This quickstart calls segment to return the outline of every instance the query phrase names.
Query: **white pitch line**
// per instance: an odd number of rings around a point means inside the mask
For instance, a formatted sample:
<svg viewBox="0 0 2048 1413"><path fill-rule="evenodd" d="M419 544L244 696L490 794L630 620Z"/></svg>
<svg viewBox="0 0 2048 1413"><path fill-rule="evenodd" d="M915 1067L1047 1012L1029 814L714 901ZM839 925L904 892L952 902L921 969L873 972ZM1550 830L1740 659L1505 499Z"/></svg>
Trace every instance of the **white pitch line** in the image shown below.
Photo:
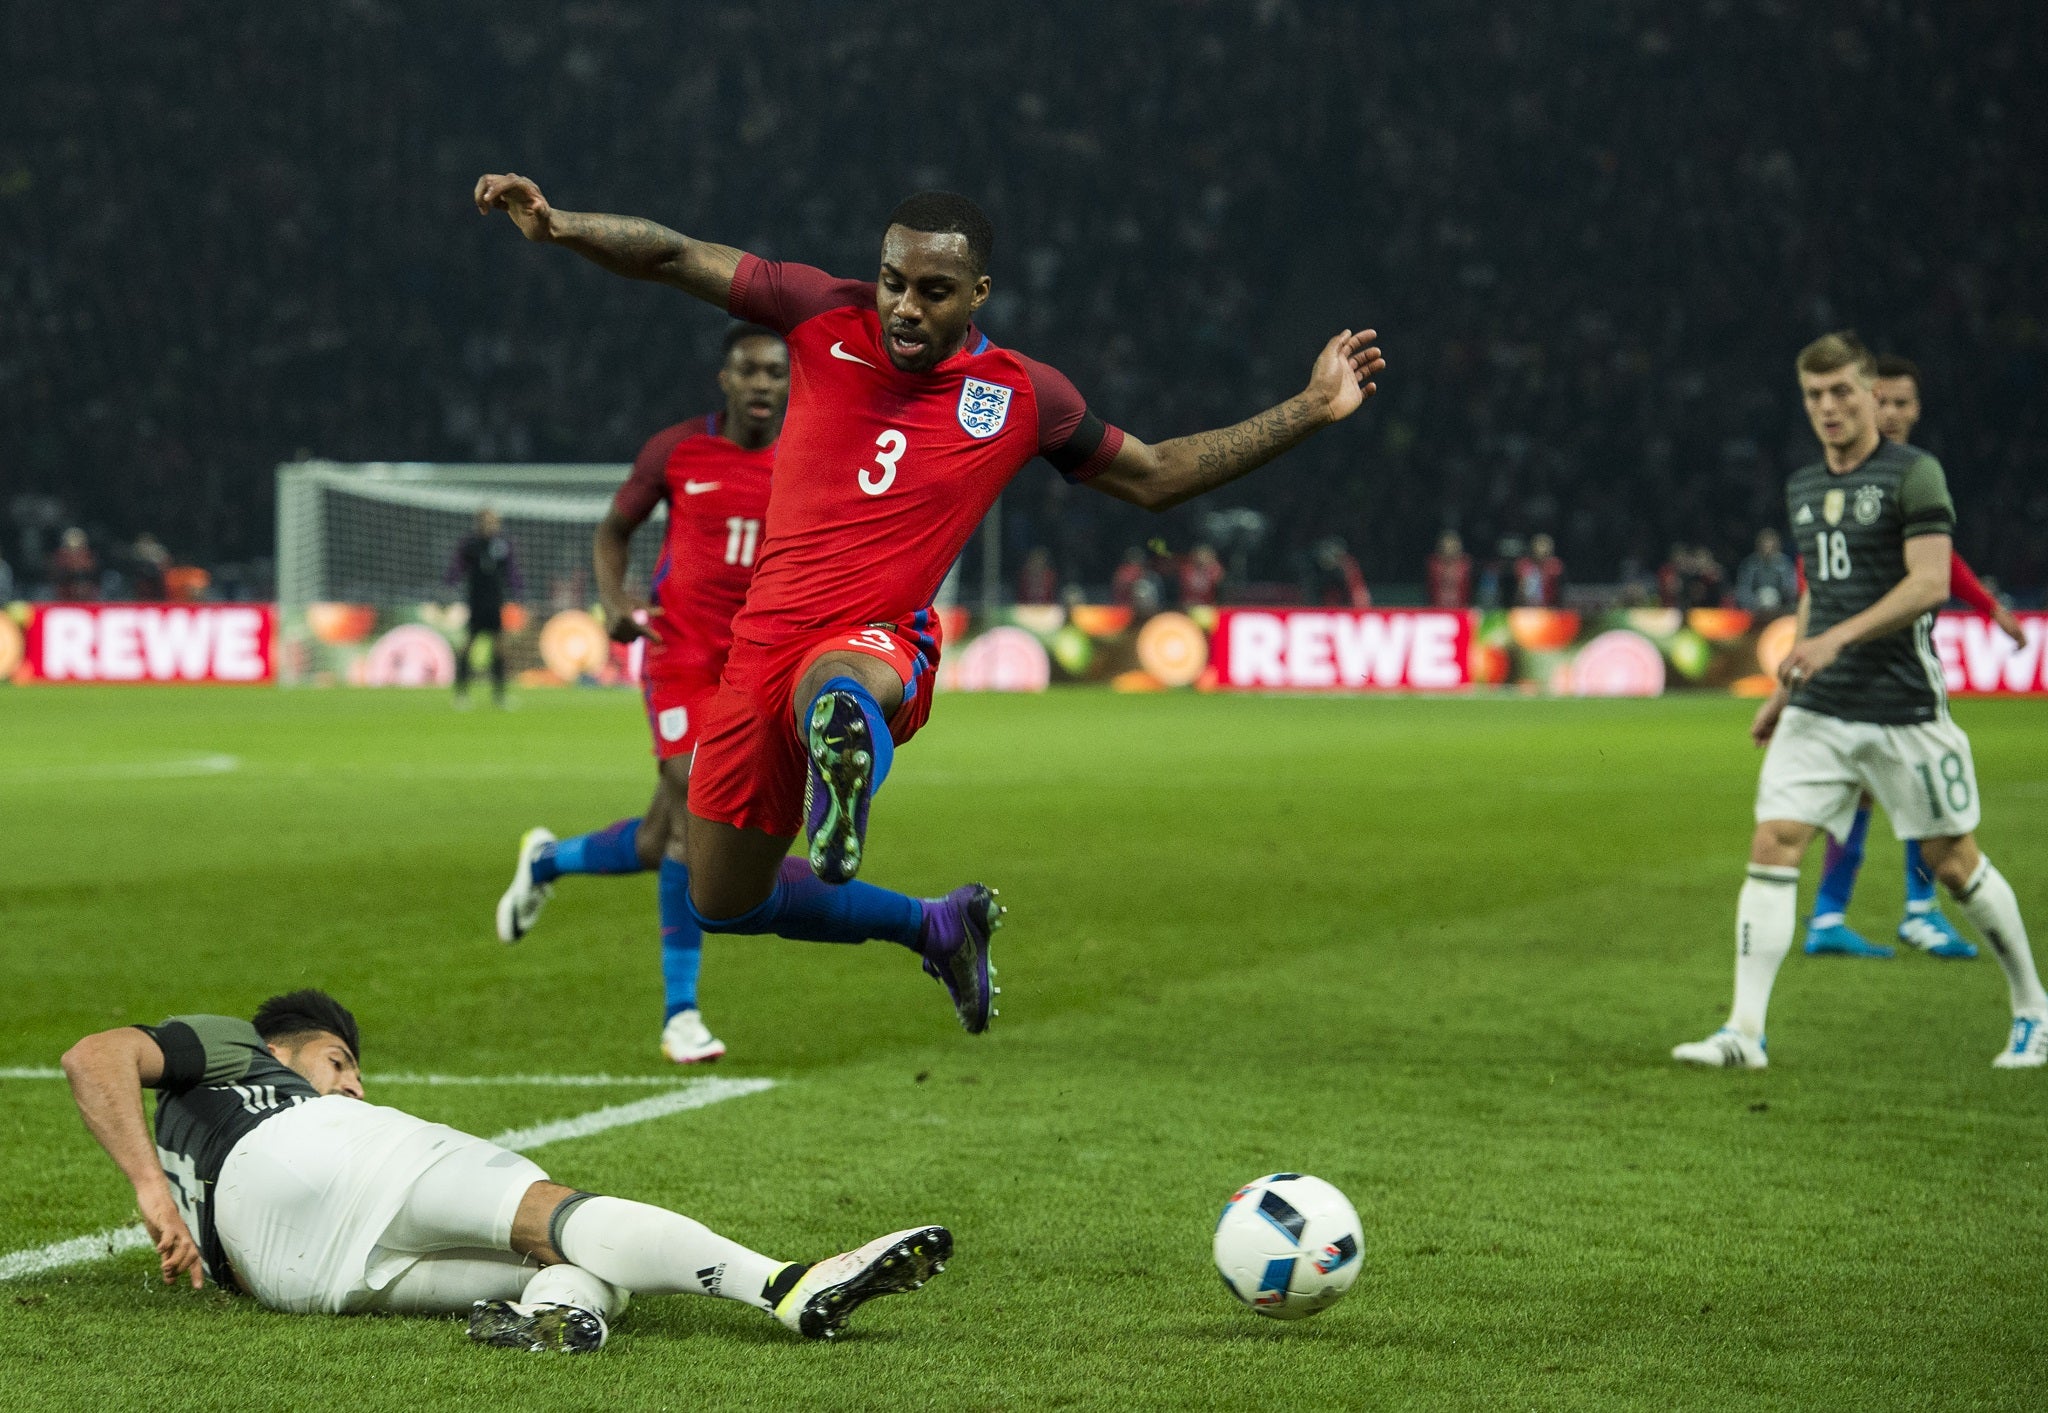
<svg viewBox="0 0 2048 1413"><path fill-rule="evenodd" d="M568 1118L505 1131L487 1140L497 1146L521 1152L707 1106L773 1088L777 1082L769 1078L706 1078L686 1082L667 1092L629 1103L609 1106ZM0 1256L0 1282L93 1262L153 1245L144 1227L139 1224L90 1234ZM486 1083L484 1077L463 1077Z"/></svg>
<svg viewBox="0 0 2048 1413"><path fill-rule="evenodd" d="M90 1263L134 1250L149 1248L152 1244L145 1227L137 1225L106 1230L12 1253L0 1258L0 1282L74 1265Z"/></svg>
<svg viewBox="0 0 2048 1413"><path fill-rule="evenodd" d="M233 773L241 767L240 757L217 753L164 761L120 762L96 762L65 766L39 766L21 767L0 771L0 778L19 783L41 783L75 780L175 779Z"/></svg>
<svg viewBox="0 0 2048 1413"><path fill-rule="evenodd" d="M758 1076L754 1078L704 1078L662 1094L629 1103L609 1106L578 1116L507 1131L488 1140L498 1146L522 1152L547 1145L698 1108L772 1088L776 1080Z"/></svg>
<svg viewBox="0 0 2048 1413"><path fill-rule="evenodd" d="M555 1074L459 1075L402 1072L389 1074L372 1071L366 1080L372 1088L385 1084L420 1085L439 1087L512 1086L578 1088L620 1087L672 1087L683 1081L672 1075ZM58 1067L19 1066L0 1068L0 1080L56 1080L65 1077Z"/></svg>

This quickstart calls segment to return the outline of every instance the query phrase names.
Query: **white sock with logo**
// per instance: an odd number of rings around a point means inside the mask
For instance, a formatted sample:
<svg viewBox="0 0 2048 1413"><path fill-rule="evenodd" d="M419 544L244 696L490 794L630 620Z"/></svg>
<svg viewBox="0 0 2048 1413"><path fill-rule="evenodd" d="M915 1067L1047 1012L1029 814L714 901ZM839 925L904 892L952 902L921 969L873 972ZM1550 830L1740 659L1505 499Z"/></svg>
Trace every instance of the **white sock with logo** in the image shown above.
<svg viewBox="0 0 2048 1413"><path fill-rule="evenodd" d="M544 1267L527 1282L520 1297L523 1304L560 1304L594 1312L609 1322L624 1312L629 1298L625 1292L578 1266L566 1263Z"/></svg>
<svg viewBox="0 0 2048 1413"><path fill-rule="evenodd" d="M2048 994L2044 994L2014 890L1987 858L1983 858L1963 889L1955 895L1964 912L1987 941L2005 973L2014 1015L2048 1016Z"/></svg>
<svg viewBox="0 0 2048 1413"><path fill-rule="evenodd" d="M1738 901L1735 992L1728 1027L1758 1041L1764 1036L1766 1012L1776 973L1790 950L1796 926L1798 868L1751 864Z"/></svg>
<svg viewBox="0 0 2048 1413"><path fill-rule="evenodd" d="M645 1203L599 1195L580 1202L561 1220L556 1248L566 1260L614 1286L638 1294L698 1294L732 1299L767 1309L763 1288L788 1263L765 1257L723 1237L691 1218Z"/></svg>

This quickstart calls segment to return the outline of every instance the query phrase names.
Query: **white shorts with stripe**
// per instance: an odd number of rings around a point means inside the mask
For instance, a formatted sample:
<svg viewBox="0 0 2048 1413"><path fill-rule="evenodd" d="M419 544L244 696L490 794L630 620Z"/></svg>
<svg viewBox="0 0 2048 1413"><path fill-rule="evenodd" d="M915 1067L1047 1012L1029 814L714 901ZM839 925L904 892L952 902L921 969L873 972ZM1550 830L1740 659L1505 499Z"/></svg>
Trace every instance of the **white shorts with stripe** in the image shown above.
<svg viewBox="0 0 2048 1413"><path fill-rule="evenodd" d="M514 1216L527 1188L547 1175L529 1159L473 1136L390 1108L332 1095L305 1102L261 1124L236 1144L223 1165L213 1196L216 1230L243 1289L270 1308L303 1313L344 1313L373 1308L427 1308L403 1296L409 1272L438 1252L463 1255L469 1290L446 1293L437 1308L466 1308L467 1299L514 1297L534 1268L508 1251Z"/></svg>
<svg viewBox="0 0 2048 1413"><path fill-rule="evenodd" d="M1981 816L1971 748L1965 732L1945 715L1924 724L1890 725L1851 721L1789 705L1784 711L1769 745L1760 776L1755 807L1756 821L1791 820L1823 828L1838 841L1846 837L1865 789L1882 805L1900 840L1959 836L1976 830Z"/></svg>

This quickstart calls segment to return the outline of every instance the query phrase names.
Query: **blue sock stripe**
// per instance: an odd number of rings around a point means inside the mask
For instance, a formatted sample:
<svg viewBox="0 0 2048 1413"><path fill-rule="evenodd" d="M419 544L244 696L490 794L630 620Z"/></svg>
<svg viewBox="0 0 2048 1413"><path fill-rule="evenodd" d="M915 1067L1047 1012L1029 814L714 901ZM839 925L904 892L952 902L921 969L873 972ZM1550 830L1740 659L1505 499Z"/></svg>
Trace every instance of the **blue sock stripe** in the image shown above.
<svg viewBox="0 0 2048 1413"><path fill-rule="evenodd" d="M853 944L872 939L891 940L916 949L923 927L923 905L918 899L856 881L841 885L829 885L816 878L802 859L784 859L770 897L746 913L727 919L707 919L690 903L691 914L708 932L753 935L772 933L793 940Z"/></svg>
<svg viewBox="0 0 2048 1413"><path fill-rule="evenodd" d="M1847 913L1865 852L1865 844L1871 813L1868 806L1859 809L1848 835L1837 848L1830 849L1813 906L1813 916Z"/></svg>
<svg viewBox="0 0 2048 1413"><path fill-rule="evenodd" d="M547 882L562 874L592 874L611 875L637 873L644 870L637 853L637 837L642 820L636 817L617 821L602 830L561 840L537 852L531 872L536 882Z"/></svg>
<svg viewBox="0 0 2048 1413"><path fill-rule="evenodd" d="M1906 888L1906 900L1908 904L1930 904L1935 901L1936 889L1935 880L1924 859L1919 840L1908 840L1904 845Z"/></svg>
<svg viewBox="0 0 2048 1413"><path fill-rule="evenodd" d="M702 930L689 903L689 872L686 865L666 856L659 865L658 895L665 1002L664 1022L681 1010L697 1008L697 991L702 955Z"/></svg>
<svg viewBox="0 0 2048 1413"><path fill-rule="evenodd" d="M851 696L862 713L868 727L874 764L870 789L870 797L878 793L893 764L894 743L889 731L887 720L874 698L863 685L850 677L836 676L824 683L818 695L822 696L835 691L844 692Z"/></svg>

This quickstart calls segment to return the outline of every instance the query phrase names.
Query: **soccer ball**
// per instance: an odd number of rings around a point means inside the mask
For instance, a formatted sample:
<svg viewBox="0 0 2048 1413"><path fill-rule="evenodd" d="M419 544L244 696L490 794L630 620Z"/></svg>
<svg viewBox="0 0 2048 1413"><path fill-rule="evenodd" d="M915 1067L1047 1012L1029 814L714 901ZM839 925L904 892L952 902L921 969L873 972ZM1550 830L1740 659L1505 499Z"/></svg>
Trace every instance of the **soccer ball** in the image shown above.
<svg viewBox="0 0 2048 1413"><path fill-rule="evenodd" d="M1303 1319L1335 1304L1353 1284L1362 1265L1363 1235L1358 1216L1344 1194L1324 1180L1297 1173L1278 1173L1256 1179L1237 1190L1224 1207L1214 1235L1214 1260L1224 1284L1234 1297L1262 1316L1282 1320Z"/></svg>

